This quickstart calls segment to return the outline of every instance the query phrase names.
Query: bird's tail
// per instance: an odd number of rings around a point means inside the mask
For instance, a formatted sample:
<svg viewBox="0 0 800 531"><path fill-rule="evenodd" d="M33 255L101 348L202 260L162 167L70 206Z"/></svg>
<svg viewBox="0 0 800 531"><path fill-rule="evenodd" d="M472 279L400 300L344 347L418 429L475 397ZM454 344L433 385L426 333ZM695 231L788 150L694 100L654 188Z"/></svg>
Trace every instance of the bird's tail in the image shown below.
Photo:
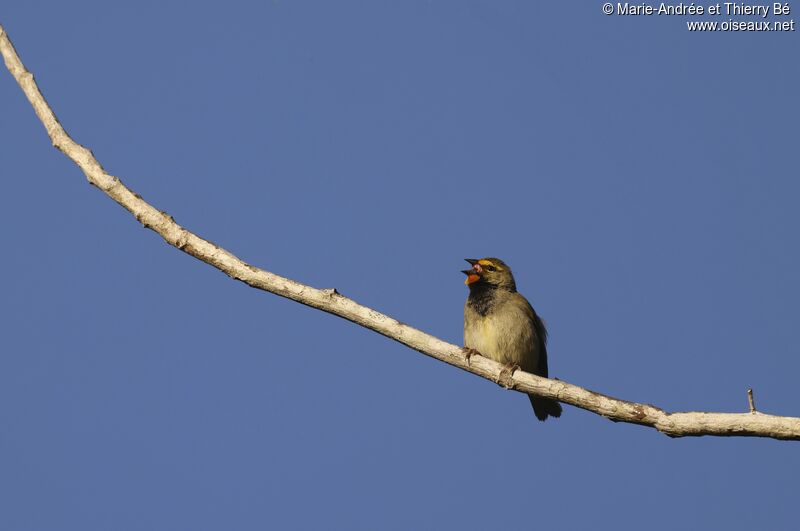
<svg viewBox="0 0 800 531"><path fill-rule="evenodd" d="M562 408L558 401L550 399L543 398L532 395L528 395L536 417L541 421L545 421L550 416L558 418L562 412Z"/></svg>

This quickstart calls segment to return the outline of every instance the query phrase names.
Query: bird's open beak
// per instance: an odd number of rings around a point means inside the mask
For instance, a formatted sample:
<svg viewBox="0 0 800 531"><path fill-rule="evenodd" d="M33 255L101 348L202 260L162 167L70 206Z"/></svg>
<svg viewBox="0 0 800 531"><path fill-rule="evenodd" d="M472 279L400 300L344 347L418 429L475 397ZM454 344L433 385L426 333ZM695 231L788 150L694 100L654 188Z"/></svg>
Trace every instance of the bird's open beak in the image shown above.
<svg viewBox="0 0 800 531"><path fill-rule="evenodd" d="M469 285L480 280L480 276L481 268L476 259L465 259L473 268L466 270L462 271L467 277L464 284Z"/></svg>

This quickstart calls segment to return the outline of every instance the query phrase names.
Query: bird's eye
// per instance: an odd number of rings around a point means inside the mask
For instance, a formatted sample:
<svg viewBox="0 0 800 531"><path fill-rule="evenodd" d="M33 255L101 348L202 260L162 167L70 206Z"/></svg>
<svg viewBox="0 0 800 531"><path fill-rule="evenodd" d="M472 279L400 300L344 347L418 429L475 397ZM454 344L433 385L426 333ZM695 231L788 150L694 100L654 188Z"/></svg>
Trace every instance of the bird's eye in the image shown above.
<svg viewBox="0 0 800 531"><path fill-rule="evenodd" d="M484 265L483 268L489 271L493 271L492 272L496 271L496 267L492 265Z"/></svg>

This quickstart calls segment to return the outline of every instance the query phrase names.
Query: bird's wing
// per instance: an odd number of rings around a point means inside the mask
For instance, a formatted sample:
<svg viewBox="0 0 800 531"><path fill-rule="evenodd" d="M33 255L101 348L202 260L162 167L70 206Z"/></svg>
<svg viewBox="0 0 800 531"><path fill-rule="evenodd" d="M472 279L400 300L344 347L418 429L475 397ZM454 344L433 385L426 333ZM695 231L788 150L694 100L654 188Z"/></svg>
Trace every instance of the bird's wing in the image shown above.
<svg viewBox="0 0 800 531"><path fill-rule="evenodd" d="M546 346L547 340L547 331L544 323L524 296L517 294L523 303L525 312L531 323L534 334L534 340L537 352L537 366L534 373L540 376L547 377L548 373L547 350Z"/></svg>

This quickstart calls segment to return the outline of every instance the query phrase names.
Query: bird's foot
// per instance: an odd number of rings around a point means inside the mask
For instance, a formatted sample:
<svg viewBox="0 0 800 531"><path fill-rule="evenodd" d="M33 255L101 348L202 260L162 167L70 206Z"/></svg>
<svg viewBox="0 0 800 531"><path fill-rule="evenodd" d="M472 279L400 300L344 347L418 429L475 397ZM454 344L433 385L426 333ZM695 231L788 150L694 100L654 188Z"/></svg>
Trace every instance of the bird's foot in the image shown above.
<svg viewBox="0 0 800 531"><path fill-rule="evenodd" d="M470 360L472 356L476 355L481 356L480 352L474 349L466 347L462 348L465 358L468 368L470 365Z"/></svg>
<svg viewBox="0 0 800 531"><path fill-rule="evenodd" d="M506 389L512 389L514 386L513 375L516 370L521 369L519 365L514 363L510 363L505 365L499 374L497 379L497 383Z"/></svg>

